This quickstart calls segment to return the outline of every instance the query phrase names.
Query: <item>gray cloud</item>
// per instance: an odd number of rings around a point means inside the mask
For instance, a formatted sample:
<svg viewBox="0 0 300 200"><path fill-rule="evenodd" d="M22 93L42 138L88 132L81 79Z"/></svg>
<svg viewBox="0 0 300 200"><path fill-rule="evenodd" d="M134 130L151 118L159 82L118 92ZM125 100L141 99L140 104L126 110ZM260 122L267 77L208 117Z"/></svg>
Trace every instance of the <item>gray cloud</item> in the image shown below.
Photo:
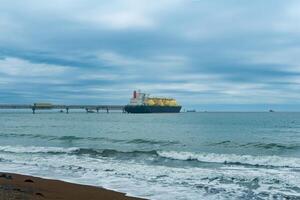
<svg viewBox="0 0 300 200"><path fill-rule="evenodd" d="M253 109L255 105L277 105L281 109L290 109L300 101L299 84L299 37L300 3L294 0L282 1L276 0L243 2L235 0L202 1L192 0L164 0L159 2L142 0L114 0L109 2L101 1L68 0L40 1L35 0L17 1L2 0L0 10L0 78L1 102L29 102L48 99L54 102L79 103L100 103L104 102L127 103L131 90L140 88L156 95L165 95L175 97L186 106L211 109L214 104L218 108L249 108ZM258 106L259 109L267 106Z"/></svg>

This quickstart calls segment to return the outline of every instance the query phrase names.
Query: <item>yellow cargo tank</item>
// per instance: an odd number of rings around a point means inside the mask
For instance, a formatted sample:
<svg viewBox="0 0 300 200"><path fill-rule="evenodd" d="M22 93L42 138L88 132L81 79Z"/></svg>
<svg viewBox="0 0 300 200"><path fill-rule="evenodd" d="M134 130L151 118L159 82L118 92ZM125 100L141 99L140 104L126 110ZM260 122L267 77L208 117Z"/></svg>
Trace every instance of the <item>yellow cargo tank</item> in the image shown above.
<svg viewBox="0 0 300 200"><path fill-rule="evenodd" d="M175 99L161 98L147 98L145 102L146 105L153 106L170 106L170 107L174 106L178 106L178 105Z"/></svg>
<svg viewBox="0 0 300 200"><path fill-rule="evenodd" d="M164 104L162 100L163 99L158 99L157 101L157 105L160 106L164 106Z"/></svg>
<svg viewBox="0 0 300 200"><path fill-rule="evenodd" d="M163 99L163 103L165 106L169 106L169 100L167 99Z"/></svg>
<svg viewBox="0 0 300 200"><path fill-rule="evenodd" d="M174 99L170 100L170 101L169 105L172 106L177 106L178 105L175 99Z"/></svg>
<svg viewBox="0 0 300 200"><path fill-rule="evenodd" d="M166 99L165 102L166 107L167 106L171 106L171 102L170 99Z"/></svg>
<svg viewBox="0 0 300 200"><path fill-rule="evenodd" d="M153 99L149 99L151 98L147 99L146 104L147 105L151 106L155 105L155 101L154 103Z"/></svg>
<svg viewBox="0 0 300 200"><path fill-rule="evenodd" d="M154 105L157 105L157 99L153 98L152 99L153 103L154 101Z"/></svg>

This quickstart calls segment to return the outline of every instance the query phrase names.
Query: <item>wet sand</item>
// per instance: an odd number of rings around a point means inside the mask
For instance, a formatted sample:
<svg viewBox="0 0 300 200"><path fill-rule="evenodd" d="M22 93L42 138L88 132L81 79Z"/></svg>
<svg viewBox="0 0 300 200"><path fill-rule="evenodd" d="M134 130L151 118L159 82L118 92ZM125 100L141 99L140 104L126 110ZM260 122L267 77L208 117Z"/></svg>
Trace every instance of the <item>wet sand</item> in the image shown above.
<svg viewBox="0 0 300 200"><path fill-rule="evenodd" d="M125 194L108 190L103 188L98 187L75 184L70 183L62 181L46 179L24 175L5 173L0 173L0 200L141 200L140 198L128 197Z"/></svg>

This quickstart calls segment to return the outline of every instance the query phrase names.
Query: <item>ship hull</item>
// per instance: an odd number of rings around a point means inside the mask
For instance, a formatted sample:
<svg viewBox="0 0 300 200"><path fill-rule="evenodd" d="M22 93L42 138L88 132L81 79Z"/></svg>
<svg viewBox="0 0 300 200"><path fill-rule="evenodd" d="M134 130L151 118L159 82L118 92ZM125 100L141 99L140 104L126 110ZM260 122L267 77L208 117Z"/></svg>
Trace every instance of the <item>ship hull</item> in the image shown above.
<svg viewBox="0 0 300 200"><path fill-rule="evenodd" d="M128 105L124 108L126 112L131 113L179 113L181 109L181 106L150 106L142 105L140 106Z"/></svg>

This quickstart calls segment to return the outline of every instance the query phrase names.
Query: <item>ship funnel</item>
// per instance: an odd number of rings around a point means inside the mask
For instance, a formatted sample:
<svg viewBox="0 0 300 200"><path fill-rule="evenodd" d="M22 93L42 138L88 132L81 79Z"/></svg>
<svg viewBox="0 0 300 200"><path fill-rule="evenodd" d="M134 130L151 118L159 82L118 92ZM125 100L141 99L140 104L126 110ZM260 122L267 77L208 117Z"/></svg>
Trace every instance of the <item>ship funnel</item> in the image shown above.
<svg viewBox="0 0 300 200"><path fill-rule="evenodd" d="M134 89L133 96L133 98L136 99L137 97L137 93Z"/></svg>

